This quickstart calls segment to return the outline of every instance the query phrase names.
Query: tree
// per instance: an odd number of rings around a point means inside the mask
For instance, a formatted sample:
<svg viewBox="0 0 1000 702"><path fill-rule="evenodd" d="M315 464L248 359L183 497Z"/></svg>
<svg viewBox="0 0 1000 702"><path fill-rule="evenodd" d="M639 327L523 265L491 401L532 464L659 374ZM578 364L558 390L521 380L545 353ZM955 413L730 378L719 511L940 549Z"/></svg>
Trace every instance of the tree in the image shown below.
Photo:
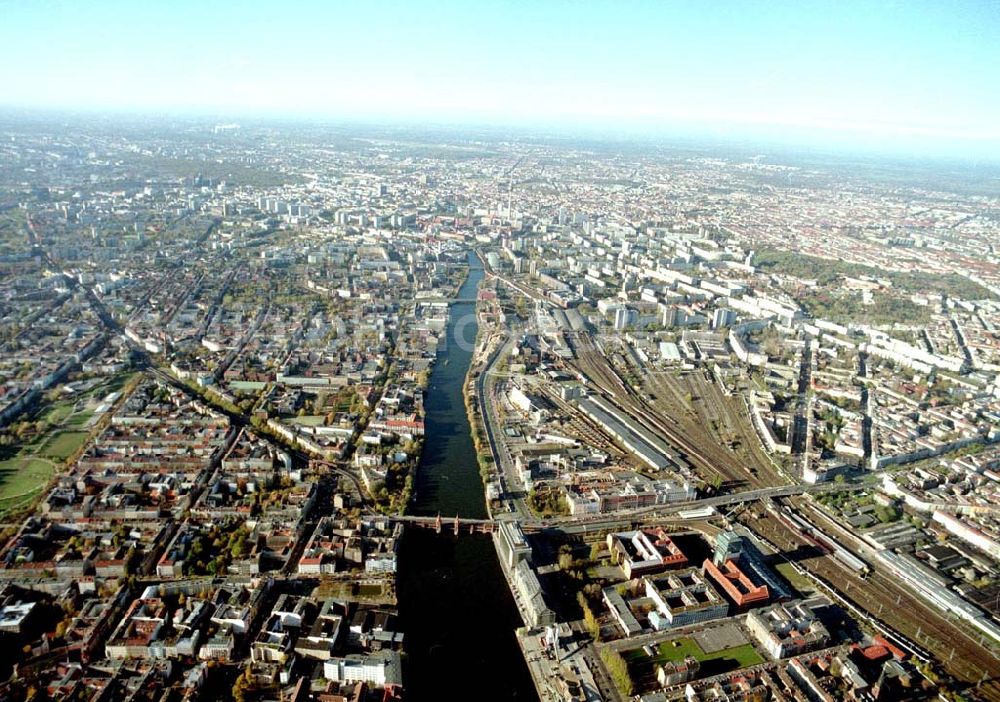
<svg viewBox="0 0 1000 702"><path fill-rule="evenodd" d="M247 690L251 688L253 675L252 668L248 665L243 674L238 677L232 689L232 698L237 702L245 702Z"/></svg>
<svg viewBox="0 0 1000 702"><path fill-rule="evenodd" d="M608 648L603 648L600 655L616 685L625 697L631 697L634 690L634 685L631 679L627 664L623 657L618 652Z"/></svg>
<svg viewBox="0 0 1000 702"><path fill-rule="evenodd" d="M591 545L590 554L590 560L595 561L599 560L604 549L604 545L602 541L597 541Z"/></svg>
<svg viewBox="0 0 1000 702"><path fill-rule="evenodd" d="M582 591L577 591L577 601L582 611L584 624L594 641L599 641L601 629L599 621L593 612L586 597Z"/></svg>
<svg viewBox="0 0 1000 702"><path fill-rule="evenodd" d="M420 389L425 390L429 386L429 382L430 374L428 370L424 370L419 373L416 380L417 384Z"/></svg>

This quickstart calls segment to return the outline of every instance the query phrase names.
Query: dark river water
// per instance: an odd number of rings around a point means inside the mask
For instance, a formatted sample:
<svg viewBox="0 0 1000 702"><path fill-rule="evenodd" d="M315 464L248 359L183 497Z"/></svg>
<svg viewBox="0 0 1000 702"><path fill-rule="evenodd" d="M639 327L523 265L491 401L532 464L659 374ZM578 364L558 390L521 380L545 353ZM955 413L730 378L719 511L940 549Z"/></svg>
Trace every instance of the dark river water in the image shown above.
<svg viewBox="0 0 1000 702"><path fill-rule="evenodd" d="M485 517L484 489L478 471L462 390L477 329L473 303L452 304L446 343L441 345L425 399L425 446L416 479L416 495L410 511L420 515L441 515L446 527L440 536L430 529L409 528L403 537L399 555L398 590L399 609L405 637L404 683L408 700L419 702L442 702L446 700L538 700L514 635L521 622L488 535L462 535L456 538L448 528L447 517ZM470 251L470 273L459 293L459 298L474 298L484 270ZM465 342L457 341L456 332Z"/></svg>

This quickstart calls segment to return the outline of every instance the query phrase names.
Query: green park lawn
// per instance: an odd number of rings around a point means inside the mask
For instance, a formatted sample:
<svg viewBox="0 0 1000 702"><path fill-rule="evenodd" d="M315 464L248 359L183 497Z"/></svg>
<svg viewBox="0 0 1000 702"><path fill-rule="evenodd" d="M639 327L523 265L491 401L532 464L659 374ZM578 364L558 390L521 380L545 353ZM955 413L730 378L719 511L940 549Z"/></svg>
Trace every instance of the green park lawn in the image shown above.
<svg viewBox="0 0 1000 702"><path fill-rule="evenodd" d="M82 446L88 438L88 433L79 431L59 431L50 438L39 450L39 454L57 461L64 461Z"/></svg>
<svg viewBox="0 0 1000 702"><path fill-rule="evenodd" d="M294 417L287 420L289 423L301 426L311 427L322 426L324 419L324 415L302 415L304 416Z"/></svg>
<svg viewBox="0 0 1000 702"><path fill-rule="evenodd" d="M56 466L50 461L40 459L17 456L0 462L0 512L10 507L7 502L15 502L26 495L36 491L46 484L55 472Z"/></svg>
<svg viewBox="0 0 1000 702"><path fill-rule="evenodd" d="M0 515L26 506L35 498L65 461L85 444L90 434L85 428L92 416L96 398L121 389L135 373L122 373L91 389L77 399L58 399L43 409L40 418L45 420L50 427L45 433L18 447L9 447L8 457L0 461ZM87 407L79 411L75 410L77 403L88 398Z"/></svg>
<svg viewBox="0 0 1000 702"><path fill-rule="evenodd" d="M75 402L69 401L60 401L52 405L45 414L43 418L52 426L61 425L73 412Z"/></svg>
<svg viewBox="0 0 1000 702"><path fill-rule="evenodd" d="M733 669L755 665L764 661L751 644L747 644L706 654L693 639L687 638L675 640L678 645L674 646L672 642L666 642L660 645L659 652L661 657L656 662L683 660L686 656L691 655L702 663L720 660L733 660L736 664Z"/></svg>
<svg viewBox="0 0 1000 702"><path fill-rule="evenodd" d="M794 570L794 568L787 562L781 561L773 564L775 570L791 584L799 593L815 591L815 586L807 579Z"/></svg>
<svg viewBox="0 0 1000 702"><path fill-rule="evenodd" d="M710 653L705 653L694 639L683 637L661 643L657 649L657 656L650 658L641 648L622 653L629 665L630 671L634 679L642 679L651 675L656 665L669 661L679 661L690 655L702 664L698 677L708 677L762 663L763 659L750 643Z"/></svg>
<svg viewBox="0 0 1000 702"><path fill-rule="evenodd" d="M64 422L64 426L68 428L77 429L85 427L86 425L93 416L94 412L88 409L84 409L84 410L77 412L72 415Z"/></svg>

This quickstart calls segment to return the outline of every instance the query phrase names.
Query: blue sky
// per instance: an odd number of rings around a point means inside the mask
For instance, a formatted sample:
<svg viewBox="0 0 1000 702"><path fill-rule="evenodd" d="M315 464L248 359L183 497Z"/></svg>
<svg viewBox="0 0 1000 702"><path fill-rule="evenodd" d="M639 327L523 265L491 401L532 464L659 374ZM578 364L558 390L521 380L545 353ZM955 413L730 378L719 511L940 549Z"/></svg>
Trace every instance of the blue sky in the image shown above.
<svg viewBox="0 0 1000 702"><path fill-rule="evenodd" d="M387 0L252 2L169 0L0 0L0 62L4 83L0 105L84 108L401 120L627 127L662 131L695 129L753 134L801 131L855 136L858 140L941 145L1000 153L1000 6L996 2L758 1L591 1Z"/></svg>

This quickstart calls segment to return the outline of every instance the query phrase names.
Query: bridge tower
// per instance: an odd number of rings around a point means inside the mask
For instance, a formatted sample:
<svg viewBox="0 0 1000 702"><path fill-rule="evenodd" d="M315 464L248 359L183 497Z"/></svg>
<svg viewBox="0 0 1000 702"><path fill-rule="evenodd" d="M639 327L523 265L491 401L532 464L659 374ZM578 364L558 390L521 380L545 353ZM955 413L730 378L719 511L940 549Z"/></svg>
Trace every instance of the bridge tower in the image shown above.
<svg viewBox="0 0 1000 702"><path fill-rule="evenodd" d="M442 531L442 522L440 514L438 514L435 520L435 529L437 534L440 534Z"/></svg>
<svg viewBox="0 0 1000 702"><path fill-rule="evenodd" d="M459 535L460 525L460 520L458 515L456 515L454 519L454 535L457 536Z"/></svg>

